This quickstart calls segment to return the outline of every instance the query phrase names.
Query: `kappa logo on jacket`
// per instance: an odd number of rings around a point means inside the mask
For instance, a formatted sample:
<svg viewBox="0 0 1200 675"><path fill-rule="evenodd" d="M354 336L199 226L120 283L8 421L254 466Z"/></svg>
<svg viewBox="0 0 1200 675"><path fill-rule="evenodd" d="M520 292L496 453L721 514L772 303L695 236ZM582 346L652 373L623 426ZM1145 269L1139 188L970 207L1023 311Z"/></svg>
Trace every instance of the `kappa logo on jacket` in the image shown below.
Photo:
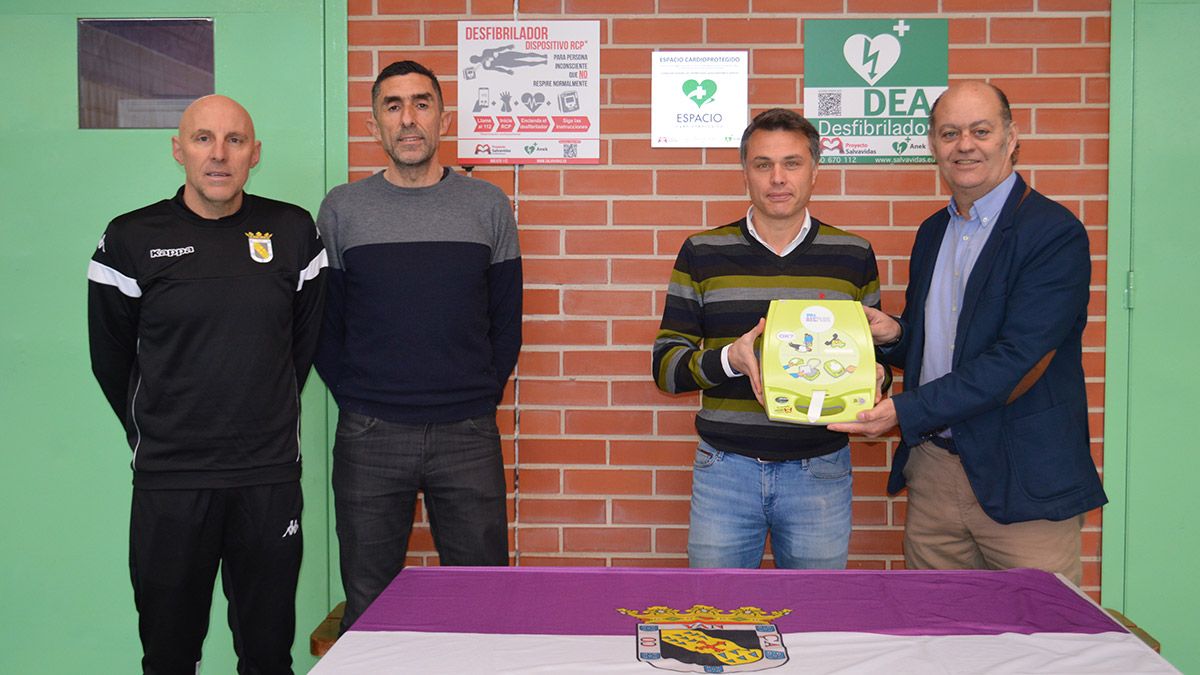
<svg viewBox="0 0 1200 675"><path fill-rule="evenodd" d="M250 255L251 259L259 263L269 263L273 258L273 249L271 240L272 234L260 232L245 232L248 239Z"/></svg>
<svg viewBox="0 0 1200 675"><path fill-rule="evenodd" d="M163 257L178 257L195 253L194 246L189 245L187 246L165 249L159 248L149 249L149 257L152 259Z"/></svg>
<svg viewBox="0 0 1200 675"><path fill-rule="evenodd" d="M285 538L292 535L298 533L300 528L298 520L292 519L287 527L284 532L281 538Z"/></svg>

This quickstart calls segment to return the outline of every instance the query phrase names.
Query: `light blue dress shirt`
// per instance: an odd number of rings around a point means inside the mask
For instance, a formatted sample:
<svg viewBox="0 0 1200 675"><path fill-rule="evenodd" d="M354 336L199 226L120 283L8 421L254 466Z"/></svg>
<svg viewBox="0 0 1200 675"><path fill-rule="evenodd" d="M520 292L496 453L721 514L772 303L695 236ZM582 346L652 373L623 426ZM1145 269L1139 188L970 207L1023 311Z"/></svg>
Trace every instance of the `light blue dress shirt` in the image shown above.
<svg viewBox="0 0 1200 675"><path fill-rule="evenodd" d="M977 200L965 216L959 212L953 198L948 206L950 217L938 254L925 307L925 339L920 384L924 385L951 372L956 332L966 285L971 272L1015 183L1016 177L1015 171L984 196ZM940 435L947 437L951 435L948 429Z"/></svg>

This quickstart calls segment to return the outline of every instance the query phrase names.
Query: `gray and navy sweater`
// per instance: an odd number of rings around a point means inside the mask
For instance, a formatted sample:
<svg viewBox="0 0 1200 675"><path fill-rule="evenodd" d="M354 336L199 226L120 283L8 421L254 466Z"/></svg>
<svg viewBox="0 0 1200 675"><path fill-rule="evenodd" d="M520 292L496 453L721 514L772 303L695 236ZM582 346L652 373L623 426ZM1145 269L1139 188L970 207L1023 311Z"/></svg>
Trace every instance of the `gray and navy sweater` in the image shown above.
<svg viewBox="0 0 1200 675"><path fill-rule="evenodd" d="M771 422L757 401L747 377L728 377L721 363L721 349L752 329L767 312L772 299L811 299L854 300L878 309L881 300L875 255L865 239L814 220L802 243L786 256L778 256L749 234L745 218L736 222L690 236L683 244L672 272L661 326L654 344L652 367L657 386L668 393L702 390L702 406L696 417L696 430L703 439L717 449L768 460L806 459L834 452L848 443L846 434L829 431L824 427Z"/></svg>
<svg viewBox="0 0 1200 675"><path fill-rule="evenodd" d="M320 328L326 255L310 214L299 206L246 194L238 212L218 220L205 219L186 208L181 190L174 197L117 217L109 225L88 266L88 315L91 362L94 375L127 433L136 487L147 489L231 488L287 482L300 478L299 395L310 370Z"/></svg>
<svg viewBox="0 0 1200 675"><path fill-rule="evenodd" d="M342 409L398 423L448 422L493 413L517 360L521 343L522 275L516 226L509 200L500 189L488 183L447 171L436 185L404 189L388 182L382 173L332 189L323 202L317 221L329 255L330 272L328 300L315 366Z"/></svg>

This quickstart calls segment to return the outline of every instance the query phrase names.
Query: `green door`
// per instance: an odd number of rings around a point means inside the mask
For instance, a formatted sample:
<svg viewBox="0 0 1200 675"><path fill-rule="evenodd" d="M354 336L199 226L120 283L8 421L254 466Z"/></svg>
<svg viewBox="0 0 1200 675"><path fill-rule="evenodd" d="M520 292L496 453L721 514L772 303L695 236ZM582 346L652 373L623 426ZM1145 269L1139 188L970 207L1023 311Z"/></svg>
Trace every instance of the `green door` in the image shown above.
<svg viewBox="0 0 1200 675"><path fill-rule="evenodd" d="M5 616L0 646L0 673L138 673L140 652L128 572L129 452L121 429L90 374L85 319L86 264L106 223L115 215L172 195L183 180L183 172L170 156L172 129L78 129L76 39L78 18L212 17L216 91L237 98L251 112L264 150L246 188L253 193L298 203L314 213L326 189L325 108L325 3L321 0L213 0L165 3L148 0L6 0L0 7L0 87L5 101L0 117L0 433L3 452L0 596ZM298 598L296 669L303 673L311 666L307 635L329 609L325 392L314 375L304 396L304 559ZM203 662L205 673L233 673L234 661L223 596L218 581ZM344 2L334 24L345 26Z"/></svg>
<svg viewBox="0 0 1200 675"><path fill-rule="evenodd" d="M1192 423L1196 414L1196 336L1199 329L1195 257L1200 249L1200 232L1195 209L1196 158L1200 148L1196 134L1184 131L1190 113L1200 108L1200 95L1194 75L1200 67L1200 48L1193 35L1200 26L1200 3L1196 0L1119 0L1113 3L1112 134L1109 257L1110 283L1106 421L1106 482L1114 499L1105 516L1103 602L1119 608L1161 642L1164 656L1185 673L1200 672L1200 620L1200 578L1193 567L1200 552L1200 520L1191 509L1200 475L1200 446Z"/></svg>

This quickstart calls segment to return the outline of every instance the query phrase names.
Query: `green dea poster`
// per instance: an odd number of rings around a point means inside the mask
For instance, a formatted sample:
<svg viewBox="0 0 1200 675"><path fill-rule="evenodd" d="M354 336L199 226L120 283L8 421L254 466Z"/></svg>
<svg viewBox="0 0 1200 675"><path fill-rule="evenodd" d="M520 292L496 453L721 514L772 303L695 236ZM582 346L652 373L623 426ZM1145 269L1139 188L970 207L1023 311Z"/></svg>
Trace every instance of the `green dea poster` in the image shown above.
<svg viewBox="0 0 1200 675"><path fill-rule="evenodd" d="M948 78L948 22L943 19L913 20L877 19L869 20L806 20L804 26L804 112L821 134L823 164L931 163L927 140L929 110L937 96L945 90Z"/></svg>

